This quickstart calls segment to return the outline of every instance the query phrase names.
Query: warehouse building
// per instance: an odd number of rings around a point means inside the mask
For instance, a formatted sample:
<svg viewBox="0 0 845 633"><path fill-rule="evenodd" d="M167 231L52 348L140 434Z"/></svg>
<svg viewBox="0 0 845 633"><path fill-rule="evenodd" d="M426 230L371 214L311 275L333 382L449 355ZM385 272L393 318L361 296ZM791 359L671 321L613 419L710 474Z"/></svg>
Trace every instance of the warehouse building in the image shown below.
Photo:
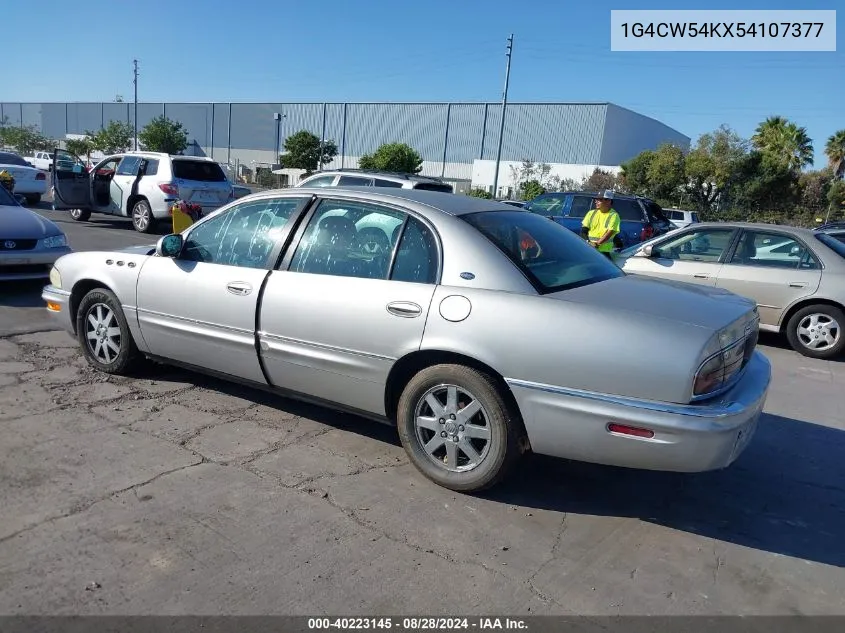
<svg viewBox="0 0 845 633"><path fill-rule="evenodd" d="M384 142L404 142L415 148L424 159L422 174L446 178L463 191L475 185L492 191L502 109L500 103L139 103L137 107L138 129L160 114L183 123L191 143L186 153L200 154L234 166L241 173L254 173L257 167L275 165L277 152L289 135L304 129L338 144L338 156L327 168L355 168L360 156L373 151ZM550 164L554 175L578 180L598 167L612 170L639 153L669 142L688 150L690 138L651 118L610 103L510 103L506 108L498 195L504 195L511 184L509 166L527 160ZM134 122L134 103L7 103L0 103L0 117L9 124L34 125L44 134L58 141L101 128L112 120Z"/></svg>

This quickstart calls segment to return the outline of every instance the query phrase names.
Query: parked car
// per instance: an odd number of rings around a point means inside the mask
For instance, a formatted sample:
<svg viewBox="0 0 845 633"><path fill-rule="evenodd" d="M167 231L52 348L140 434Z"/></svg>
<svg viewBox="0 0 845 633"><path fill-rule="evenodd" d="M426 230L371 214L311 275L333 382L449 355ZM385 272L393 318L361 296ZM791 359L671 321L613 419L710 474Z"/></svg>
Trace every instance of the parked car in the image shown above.
<svg viewBox="0 0 845 633"><path fill-rule="evenodd" d="M806 356L817 358L833 358L845 351L845 245L833 235L801 228L762 224L721 222L696 224L621 252L618 263L625 272L722 288L753 299L758 305L761 329L785 335L793 349Z"/></svg>
<svg viewBox="0 0 845 633"><path fill-rule="evenodd" d="M842 228L836 228L834 227L825 229L820 232L828 235L836 239L841 242L845 243L845 224L844 222Z"/></svg>
<svg viewBox="0 0 845 633"><path fill-rule="evenodd" d="M22 206L18 202L4 187L0 187L0 281L48 278L53 263L60 257L71 252L65 235L55 223Z"/></svg>
<svg viewBox="0 0 845 633"><path fill-rule="evenodd" d="M521 201L502 199L504 200L498 200L498 202L512 206L520 208L524 207L526 203L525 201Z"/></svg>
<svg viewBox="0 0 845 633"><path fill-rule="evenodd" d="M35 151L32 156L25 157L25 159L31 166L41 170L48 171L52 171L53 154L45 151Z"/></svg>
<svg viewBox="0 0 845 633"><path fill-rule="evenodd" d="M401 441L415 467L438 484L455 490L476 491L495 484L524 451L605 464L666 471L704 471L729 466L747 446L766 397L771 373L768 361L755 349L758 317L753 302L728 292L629 276L570 231L542 217L487 200L429 191L376 188L292 188L254 194L229 204L180 233L162 237L154 247L71 254L60 259L42 296L58 323L76 337L89 364L104 373L127 374L142 357L191 368L275 392L322 403L397 426Z"/></svg>
<svg viewBox="0 0 845 633"><path fill-rule="evenodd" d="M691 224L697 223L701 222L697 212L672 208L664 208L663 211L666 216L676 228L685 228Z"/></svg>
<svg viewBox="0 0 845 633"><path fill-rule="evenodd" d="M618 212L621 222L621 230L619 236L623 248L645 241L657 235L662 235L675 228L657 203L646 198L616 194L611 207ZM523 205L526 211L550 218L574 232L580 233L582 220L594 206L596 192L554 192L540 195Z"/></svg>
<svg viewBox="0 0 845 633"><path fill-rule="evenodd" d="M453 187L440 179L414 174L353 169L344 169L340 170L323 171L304 179L298 183L295 187L338 187L363 186L397 188L429 190L453 193Z"/></svg>
<svg viewBox="0 0 845 633"><path fill-rule="evenodd" d="M243 197L252 193L252 191L249 187L242 185L236 184L232 184L233 192L233 196L235 199L239 199Z"/></svg>
<svg viewBox="0 0 845 633"><path fill-rule="evenodd" d="M169 219L171 205L178 200L199 204L206 214L234 199L233 187L218 164L209 158L190 156L172 156L164 153L142 152L130 152L106 156L89 171L81 159L57 148L54 153L54 209L70 209L71 218L78 221L88 221L92 212L131 218L134 228L141 233L152 232L160 220Z"/></svg>
<svg viewBox="0 0 845 633"><path fill-rule="evenodd" d="M47 190L47 177L45 172L31 166L24 158L13 152L1 151L0 156L0 170L8 171L15 178L15 193L23 196L28 204L33 205L38 203Z"/></svg>

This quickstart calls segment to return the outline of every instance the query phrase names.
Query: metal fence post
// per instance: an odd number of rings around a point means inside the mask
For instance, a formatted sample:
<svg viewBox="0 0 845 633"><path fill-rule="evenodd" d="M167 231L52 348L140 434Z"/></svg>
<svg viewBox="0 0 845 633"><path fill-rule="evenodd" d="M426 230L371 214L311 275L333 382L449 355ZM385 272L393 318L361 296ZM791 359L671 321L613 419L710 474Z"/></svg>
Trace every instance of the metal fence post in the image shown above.
<svg viewBox="0 0 845 633"><path fill-rule="evenodd" d="M342 136L341 153L341 169L343 169L345 165L346 141L347 115L347 109L348 103L344 103L343 106Z"/></svg>
<svg viewBox="0 0 845 633"><path fill-rule="evenodd" d="M22 130L24 128L23 115L23 102L19 103L20 115L20 126Z"/></svg>
<svg viewBox="0 0 845 633"><path fill-rule="evenodd" d="M231 134L232 112L232 104L233 103L229 102L228 107L227 132L227 163L231 164Z"/></svg>
<svg viewBox="0 0 845 633"><path fill-rule="evenodd" d="M213 160L214 156L214 134L215 110L214 103L210 103L211 111L211 117L210 140L210 156Z"/></svg>
<svg viewBox="0 0 845 633"><path fill-rule="evenodd" d="M479 160L483 160L484 150L485 141L488 116L488 110L489 104L485 102L484 108L484 112L482 129L481 134L481 144L479 156Z"/></svg>
<svg viewBox="0 0 845 633"><path fill-rule="evenodd" d="M447 153L449 133L450 122L451 108L452 103L448 103L446 113L446 120L445 127L444 144L442 161L441 178L445 177L445 172Z"/></svg>
<svg viewBox="0 0 845 633"><path fill-rule="evenodd" d="M324 101L323 105L322 126L321 136L320 151L318 167L318 170L322 170L323 164L324 148L326 137L327 104Z"/></svg>

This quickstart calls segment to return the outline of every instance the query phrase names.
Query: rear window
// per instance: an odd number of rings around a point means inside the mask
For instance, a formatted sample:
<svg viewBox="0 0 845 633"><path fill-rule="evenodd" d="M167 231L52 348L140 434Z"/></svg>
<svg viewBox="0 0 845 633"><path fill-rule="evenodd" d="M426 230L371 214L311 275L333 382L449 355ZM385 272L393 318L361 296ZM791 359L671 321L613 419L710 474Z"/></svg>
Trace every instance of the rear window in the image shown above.
<svg viewBox="0 0 845 633"><path fill-rule="evenodd" d="M541 294L554 292L587 285L625 275L616 265L582 240L572 231L555 222L551 222L542 215L515 211L491 211L459 216L481 232L517 266Z"/></svg>
<svg viewBox="0 0 845 633"><path fill-rule="evenodd" d="M0 152L0 164L14 165L19 166L31 166L25 160L16 154L8 152Z"/></svg>
<svg viewBox="0 0 845 633"><path fill-rule="evenodd" d="M416 189L432 191L436 191L448 193L453 193L453 189L452 186L444 183L418 183L415 187Z"/></svg>
<svg viewBox="0 0 845 633"><path fill-rule="evenodd" d="M845 258L845 235L834 236L822 233L814 236L821 242L837 253L841 257Z"/></svg>
<svg viewBox="0 0 845 633"><path fill-rule="evenodd" d="M219 182L226 181L226 176L219 164L215 162L207 161L198 161L179 159L172 161L173 167L173 174L175 178L194 181L215 182Z"/></svg>

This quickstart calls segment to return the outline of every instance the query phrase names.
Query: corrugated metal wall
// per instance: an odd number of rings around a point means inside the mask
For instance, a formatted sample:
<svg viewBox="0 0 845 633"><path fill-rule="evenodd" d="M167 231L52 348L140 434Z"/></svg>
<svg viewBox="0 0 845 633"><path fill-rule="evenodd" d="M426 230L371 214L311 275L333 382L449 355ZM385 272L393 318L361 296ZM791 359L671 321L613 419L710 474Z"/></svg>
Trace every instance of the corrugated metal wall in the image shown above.
<svg viewBox="0 0 845 633"><path fill-rule="evenodd" d="M272 162L276 141L276 111L285 115L279 126L279 146L283 148L285 139L302 128L336 142L340 153L333 166L355 166L357 158L386 142L405 142L415 148L424 159L424 173L469 179L473 160L496 158L501 111L498 103L138 103L139 129L161 113L184 124L192 145L219 161ZM552 163L614 165L667 141L688 147L690 139L659 122L611 104L544 104L514 103L507 107L502 160L528 159ZM6 117L10 124L35 125L46 135L57 139L96 130L114 120L133 122L134 109L132 103L0 103L0 118Z"/></svg>

